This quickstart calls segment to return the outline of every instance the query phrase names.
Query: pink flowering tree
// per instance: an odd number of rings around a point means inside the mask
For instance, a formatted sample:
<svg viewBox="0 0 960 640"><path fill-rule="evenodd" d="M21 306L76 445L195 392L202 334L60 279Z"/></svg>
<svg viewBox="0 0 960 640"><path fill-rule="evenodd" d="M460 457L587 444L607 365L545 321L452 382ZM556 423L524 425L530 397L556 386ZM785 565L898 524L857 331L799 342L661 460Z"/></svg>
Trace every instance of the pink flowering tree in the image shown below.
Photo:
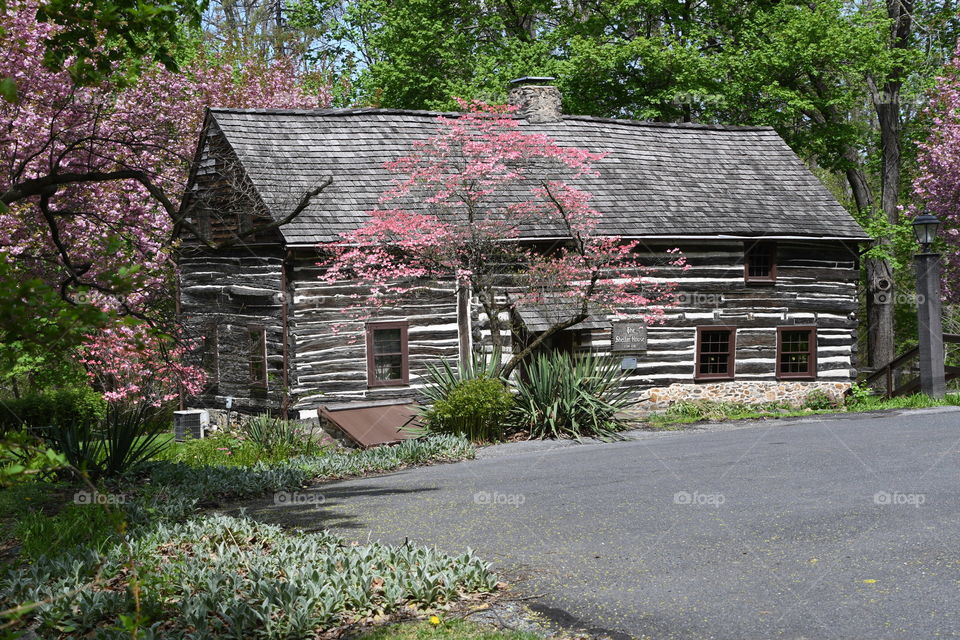
<svg viewBox="0 0 960 640"><path fill-rule="evenodd" d="M908 214L917 214L923 209L936 216L943 222L944 228L943 236L950 251L946 252L943 285L944 296L951 303L960 303L960 45L953 59L945 68L943 73L937 80L932 100L926 111L932 126L928 138L919 145L918 164L918 173L913 185L914 194L919 204L908 209Z"/></svg>
<svg viewBox="0 0 960 640"><path fill-rule="evenodd" d="M179 206L206 107L317 107L326 103L326 95L308 95L301 89L295 65L287 59L271 65L248 61L239 67L223 64L201 48L177 73L149 60L135 83L104 80L84 86L74 83L68 71L51 70L44 62L45 45L61 27L36 20L44 0L9 0L0 18L0 77L15 77L18 96L14 102L0 101L0 286L8 305L16 305L20 311L0 314L0 330L6 338L30 338L29 309L40 319L62 312L61 306L78 310L64 324L105 329L101 332L73 331L69 335L86 335L87 351L83 361L89 367L106 366L94 375L105 379L119 372L116 358L95 358L90 354L113 352L128 355L136 361L113 393L144 386L129 380L141 364L184 354L169 343L178 336L171 323L174 265L171 257L184 223ZM139 367L145 379L160 372L181 378L197 375L198 369L171 367ZM116 326L118 318L137 319L143 327L136 330ZM173 385L190 390L190 381L177 379ZM142 349L154 349L148 357Z"/></svg>
<svg viewBox="0 0 960 640"><path fill-rule="evenodd" d="M120 323L90 336L80 351L79 360L86 368L92 384L103 391L106 400L114 402L137 398L155 406L159 406L184 394L189 396L196 395L202 391L205 375L199 367L188 364L188 350L191 345L180 342L171 344L140 323Z"/></svg>
<svg viewBox="0 0 960 640"><path fill-rule="evenodd" d="M501 372L507 376L535 349L554 334L580 323L591 314L627 315L653 323L661 321L665 307L672 304L673 283L652 279L638 252L638 242L602 234L602 215L590 204L590 194L575 185L579 179L598 175L592 165L604 155L561 145L545 135L522 133L512 107L460 102L465 111L460 117L439 117L437 134L415 144L411 154L386 164L397 177L380 202L385 206L370 212L369 222L322 248L329 254L324 278L327 282L354 281L367 293L355 299L354 311L369 316L441 281L455 282L459 293L467 292L478 301L489 329L494 350L501 353L507 336L514 330L511 311L518 305L531 305L547 316L552 326L536 335L504 364ZM674 251L662 261L674 268L684 268L683 257ZM536 241L537 236L563 240Z"/></svg>

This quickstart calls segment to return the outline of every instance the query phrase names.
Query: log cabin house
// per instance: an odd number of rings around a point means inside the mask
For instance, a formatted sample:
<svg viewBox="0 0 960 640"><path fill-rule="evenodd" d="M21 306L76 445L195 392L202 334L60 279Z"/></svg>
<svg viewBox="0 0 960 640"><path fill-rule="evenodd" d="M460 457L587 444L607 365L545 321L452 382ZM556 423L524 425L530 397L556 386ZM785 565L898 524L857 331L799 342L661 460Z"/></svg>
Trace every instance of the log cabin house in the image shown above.
<svg viewBox="0 0 960 640"><path fill-rule="evenodd" d="M641 240L652 255L679 246L692 267L679 277L679 305L668 310L665 324L650 326L595 316L557 336L552 348L616 354L631 373L630 382L646 405L658 408L685 397L743 401L802 400L815 388L840 395L855 378L858 249L867 234L771 128L658 123L562 115L558 90L535 80L517 84L511 92L524 131L544 133L562 144L607 152L596 178L583 178L608 233ZM201 408L222 409L229 397L234 411L289 411L293 417L314 417L319 406L375 406L412 398L421 384L427 363L461 358L484 345L483 318L469 300L458 300L453 284L439 282L425 295L366 323L349 323L336 333L350 299L351 287L320 282L319 246L362 223L393 177L382 166L436 131L436 113L387 109L268 110L211 109L207 115L184 202L185 225L206 242L185 233L179 257L179 314L192 334L203 337L203 361L211 379L205 393L190 404ZM516 321L525 332L543 330L544 320L535 309L517 309Z"/></svg>

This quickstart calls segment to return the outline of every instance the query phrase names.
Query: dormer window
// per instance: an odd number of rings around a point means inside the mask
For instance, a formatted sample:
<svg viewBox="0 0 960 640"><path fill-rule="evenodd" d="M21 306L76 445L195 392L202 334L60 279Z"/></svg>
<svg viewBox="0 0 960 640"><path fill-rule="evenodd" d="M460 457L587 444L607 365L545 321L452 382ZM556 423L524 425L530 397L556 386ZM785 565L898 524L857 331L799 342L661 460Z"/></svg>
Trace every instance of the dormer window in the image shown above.
<svg viewBox="0 0 960 640"><path fill-rule="evenodd" d="M745 282L749 284L770 284L775 282L777 273L776 256L776 245L768 242L757 242L751 244L747 244L745 249L744 270Z"/></svg>

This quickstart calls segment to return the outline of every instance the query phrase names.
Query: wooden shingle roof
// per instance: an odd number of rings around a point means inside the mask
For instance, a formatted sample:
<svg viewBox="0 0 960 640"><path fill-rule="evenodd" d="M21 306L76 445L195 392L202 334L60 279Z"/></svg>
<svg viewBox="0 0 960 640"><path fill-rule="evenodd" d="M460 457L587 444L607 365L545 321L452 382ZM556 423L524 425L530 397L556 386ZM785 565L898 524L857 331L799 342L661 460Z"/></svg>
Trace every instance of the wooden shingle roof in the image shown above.
<svg viewBox="0 0 960 640"><path fill-rule="evenodd" d="M778 236L864 239L867 235L772 128L652 123L567 115L561 122L534 124L522 121L521 130L548 135L560 144L608 154L595 166L600 175L576 183L594 195L591 204L604 215L601 232L628 237ZM287 242L295 246L330 241L361 224L394 177L382 164L408 153L414 143L436 133L436 112L378 109L302 110L250 110L212 109L209 122L222 131L267 207L280 217L291 201L325 176L333 175L333 182L294 221L280 228ZM534 229L531 236L555 235L551 229Z"/></svg>

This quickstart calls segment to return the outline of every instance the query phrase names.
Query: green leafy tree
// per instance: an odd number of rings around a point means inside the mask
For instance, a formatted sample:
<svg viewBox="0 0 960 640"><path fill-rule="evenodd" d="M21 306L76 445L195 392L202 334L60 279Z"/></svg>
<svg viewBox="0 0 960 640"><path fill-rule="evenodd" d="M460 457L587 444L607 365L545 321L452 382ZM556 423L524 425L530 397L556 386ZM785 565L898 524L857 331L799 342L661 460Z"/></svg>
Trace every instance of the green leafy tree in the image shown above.
<svg viewBox="0 0 960 640"><path fill-rule="evenodd" d="M118 79L117 68L123 66L129 70L147 60L161 63L171 70L177 70L176 51L185 34L192 30L199 30L206 0L45 0L37 3L37 21L58 26L45 41L44 62L50 70L67 69L78 84L96 84L107 78ZM0 79L0 96L10 102L16 101L18 94L17 84L13 76L5 76ZM0 14L8 11L7 1L0 0Z"/></svg>
<svg viewBox="0 0 960 640"><path fill-rule="evenodd" d="M386 107L429 109L455 109L451 96L502 101L509 79L526 75L552 75L564 93L565 111L597 116L773 126L878 238L864 261L867 286L868 359L876 366L892 358L894 346L894 309L873 295L905 275L897 271L895 230L902 227L898 209L907 196L904 175L911 171L910 139L923 139L923 123L917 120L926 93L939 67L949 56L959 30L955 6L941 0L890 0L883 3L828 0L818 3L715 0L568 0L561 3L538 0L413 0L401 3L384 0L299 0L292 13L299 25L324 25L329 36L315 53L331 58L356 80L349 101Z"/></svg>

